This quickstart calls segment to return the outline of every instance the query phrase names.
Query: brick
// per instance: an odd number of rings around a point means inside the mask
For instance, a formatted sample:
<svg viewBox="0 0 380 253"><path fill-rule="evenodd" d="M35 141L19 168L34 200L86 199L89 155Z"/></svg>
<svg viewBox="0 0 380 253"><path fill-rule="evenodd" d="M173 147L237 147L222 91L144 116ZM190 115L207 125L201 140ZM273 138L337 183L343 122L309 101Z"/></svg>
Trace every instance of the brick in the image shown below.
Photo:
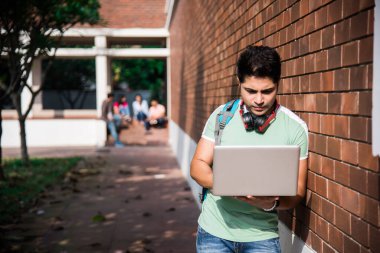
<svg viewBox="0 0 380 253"><path fill-rule="evenodd" d="M310 52L313 52L321 49L321 31L317 31L309 35L310 39L309 40L309 44L310 42L309 48Z"/></svg>
<svg viewBox="0 0 380 253"><path fill-rule="evenodd" d="M351 217L350 213L346 211L340 207L339 206L335 206L334 208L335 216L336 217L334 225L338 227L337 228L343 231L344 233L349 234L351 233Z"/></svg>
<svg viewBox="0 0 380 253"><path fill-rule="evenodd" d="M316 135L315 138L315 150L317 153L325 155L327 151L327 138L324 136L320 135Z"/></svg>
<svg viewBox="0 0 380 253"><path fill-rule="evenodd" d="M343 68L341 69L335 70L334 79L334 88L336 91L343 90L349 90L350 88L350 70L347 68Z"/></svg>
<svg viewBox="0 0 380 253"><path fill-rule="evenodd" d="M380 235L380 229L372 226L370 226L369 237L370 243L370 248L372 251L373 252L380 252L380 239L379 241Z"/></svg>
<svg viewBox="0 0 380 253"><path fill-rule="evenodd" d="M326 178L319 176L316 175L315 179L316 181L316 193L324 197L327 197L327 182Z"/></svg>
<svg viewBox="0 0 380 253"><path fill-rule="evenodd" d="M359 63L373 62L373 36L370 36L359 41Z"/></svg>
<svg viewBox="0 0 380 253"><path fill-rule="evenodd" d="M322 28L323 27L327 25L327 7L323 7L317 11L315 15L316 15L316 29Z"/></svg>
<svg viewBox="0 0 380 253"><path fill-rule="evenodd" d="M342 46L343 53L342 54L342 62L343 66L358 64L359 49L359 45L358 41L353 41L355 42L350 42Z"/></svg>
<svg viewBox="0 0 380 253"><path fill-rule="evenodd" d="M328 224L325 220L321 218L317 218L316 223L316 232L323 240L327 241L328 239Z"/></svg>
<svg viewBox="0 0 380 253"><path fill-rule="evenodd" d="M343 17L345 18L354 14L358 12L359 10L359 1L345 0L343 0Z"/></svg>
<svg viewBox="0 0 380 253"><path fill-rule="evenodd" d="M342 199L341 204L343 208L356 215L359 215L360 213L360 208L359 203L360 205L359 197L359 193L348 188L344 187L342 187Z"/></svg>
<svg viewBox="0 0 380 253"><path fill-rule="evenodd" d="M309 12L311 12L316 9L320 7L322 4L322 0L312 0L314 1L309 1Z"/></svg>
<svg viewBox="0 0 380 253"><path fill-rule="evenodd" d="M321 115L321 132L324 134L329 135L333 135L334 133L334 122L333 117L335 116L329 115Z"/></svg>
<svg viewBox="0 0 380 253"><path fill-rule="evenodd" d="M313 112L316 111L316 94L305 94L304 97L304 110L307 111Z"/></svg>
<svg viewBox="0 0 380 253"><path fill-rule="evenodd" d="M345 140L342 140L342 160L351 164L356 165L358 164L358 142Z"/></svg>
<svg viewBox="0 0 380 253"><path fill-rule="evenodd" d="M316 59L315 54L310 54L305 56L305 73L315 72L313 71L315 71L316 61L315 61Z"/></svg>
<svg viewBox="0 0 380 253"><path fill-rule="evenodd" d="M299 54L302 55L303 55L309 52L310 51L309 48L309 44L310 44L309 40L309 36L305 36L303 37L298 41L300 41L299 45L300 47Z"/></svg>
<svg viewBox="0 0 380 253"><path fill-rule="evenodd" d="M350 29L351 27L350 34L350 39L352 40L366 35L368 31L368 17L369 13L367 10L366 12L362 12L354 16L350 19Z"/></svg>
<svg viewBox="0 0 380 253"><path fill-rule="evenodd" d="M352 229L352 238L354 239L361 244L367 247L369 246L369 225L360 219L357 218L353 216L351 216L351 224L354 229Z"/></svg>
<svg viewBox="0 0 380 253"><path fill-rule="evenodd" d="M335 38L334 43L335 45L344 43L348 41L349 39L350 26L350 22L347 20L343 20L335 25L334 28L334 32Z"/></svg>
<svg viewBox="0 0 380 253"><path fill-rule="evenodd" d="M310 76L308 75L303 75L297 80L299 80L298 84L298 88L297 92L305 93L305 92L309 91L310 83ZM294 90L296 89L293 89L293 87L292 88L292 90ZM293 85L293 83L292 82L292 87Z"/></svg>
<svg viewBox="0 0 380 253"><path fill-rule="evenodd" d="M366 168L375 172L379 172L379 158L377 157L373 157L372 154L372 148L370 144L363 143L359 143L359 166Z"/></svg>
<svg viewBox="0 0 380 253"><path fill-rule="evenodd" d="M323 29L322 30L322 48L326 48L330 47L334 45L334 26L329 26Z"/></svg>
<svg viewBox="0 0 380 253"><path fill-rule="evenodd" d="M362 65L363 66L352 67L350 70L350 77L351 83L350 88L354 90L358 90L367 89L368 87L368 66Z"/></svg>
<svg viewBox="0 0 380 253"><path fill-rule="evenodd" d="M334 214L334 205L330 202L326 200L322 199L321 198L322 210L322 214L323 218L327 220L330 223L334 223L335 219Z"/></svg>
<svg viewBox="0 0 380 253"><path fill-rule="evenodd" d="M309 126L309 131L314 132L320 133L320 116L319 114L311 113L309 116L309 121L308 128Z"/></svg>
<svg viewBox="0 0 380 253"><path fill-rule="evenodd" d="M330 69L337 68L342 66L341 51L341 46L335 46L337 47L330 48L328 51L328 68Z"/></svg>
<svg viewBox="0 0 380 253"><path fill-rule="evenodd" d="M373 7L375 4L374 0L359 0L359 10L362 10L368 8Z"/></svg>
<svg viewBox="0 0 380 253"><path fill-rule="evenodd" d="M312 249L316 251L317 252L322 252L322 239L315 234L316 233L310 232L311 236L311 245Z"/></svg>
<svg viewBox="0 0 380 253"><path fill-rule="evenodd" d="M300 18L300 3L298 2L295 5L294 4L290 10L291 12L291 21L293 22Z"/></svg>
<svg viewBox="0 0 380 253"><path fill-rule="evenodd" d="M350 127L349 122L349 118L345 116L335 116L334 119L334 134L338 137L348 138L349 136L349 131Z"/></svg>
<svg viewBox="0 0 380 253"><path fill-rule="evenodd" d="M311 196L309 204L308 202L308 207L316 213L320 214L322 209L320 208L322 207L321 204L321 198L316 194L312 193Z"/></svg>
<svg viewBox="0 0 380 253"><path fill-rule="evenodd" d="M368 187L368 192L369 196L377 200L380 200L380 175L372 172L368 171L367 175Z"/></svg>
<svg viewBox="0 0 380 253"><path fill-rule="evenodd" d="M342 19L343 12L342 9L342 0L336 0L327 6L328 10L327 9L328 22L329 24L334 23L341 19Z"/></svg>
<svg viewBox="0 0 380 253"><path fill-rule="evenodd" d="M371 116L372 110L372 92L371 92L364 91L359 93L359 114L362 115L367 116Z"/></svg>
<svg viewBox="0 0 380 253"><path fill-rule="evenodd" d="M331 246L337 250L339 252L343 252L343 233L335 227L330 224L329 227L329 240L328 240Z"/></svg>
<svg viewBox="0 0 380 253"><path fill-rule="evenodd" d="M316 53L315 54L315 71L323 71L327 69L328 67L328 54L327 50L322 50L324 51L320 51Z"/></svg>
<svg viewBox="0 0 380 253"><path fill-rule="evenodd" d="M324 176L330 179L334 179L334 160L331 159L326 157L321 157L322 168L321 173Z"/></svg>
<svg viewBox="0 0 380 253"><path fill-rule="evenodd" d="M313 173L309 170L308 172L307 183L307 188L313 191L315 191L315 174Z"/></svg>
<svg viewBox="0 0 380 253"><path fill-rule="evenodd" d="M336 181L347 186L349 186L350 174L350 170L349 165L346 164L341 162L335 161L334 167L335 169L335 173L334 173Z"/></svg>
<svg viewBox="0 0 380 253"><path fill-rule="evenodd" d="M350 133L349 137L354 140L366 141L368 133L367 130L368 119L363 117L350 117Z"/></svg>
<svg viewBox="0 0 380 253"><path fill-rule="evenodd" d="M367 193L367 178L366 171L363 170L359 168L356 168L352 166L350 166L350 187L354 188L353 189L363 193Z"/></svg>
<svg viewBox="0 0 380 253"><path fill-rule="evenodd" d="M323 253L335 253L336 251L330 246L324 242L323 245Z"/></svg>
<svg viewBox="0 0 380 253"><path fill-rule="evenodd" d="M360 248L359 244L354 241L350 238L346 236L344 236L344 248L343 252L356 253L360 253Z"/></svg>
<svg viewBox="0 0 380 253"><path fill-rule="evenodd" d="M341 94L335 93L331 93L329 94L328 95L328 112L331 113L335 113L340 114L341 112L341 106L342 98Z"/></svg>
<svg viewBox="0 0 380 253"><path fill-rule="evenodd" d="M308 91L318 91L320 90L321 78L321 73L314 73L310 75L310 83Z"/></svg>
<svg viewBox="0 0 380 253"><path fill-rule="evenodd" d="M323 72L322 75L321 91L333 91L334 89L334 75L335 71L330 71L326 72Z"/></svg>
<svg viewBox="0 0 380 253"><path fill-rule="evenodd" d="M314 31L315 29L315 13L312 13L308 15L304 18L305 32L305 34L308 34Z"/></svg>
<svg viewBox="0 0 380 253"><path fill-rule="evenodd" d="M328 191L327 195L328 199L335 203L335 204L339 205L341 204L342 194L342 186L334 182L329 180L327 185Z"/></svg>
<svg viewBox="0 0 380 253"><path fill-rule="evenodd" d="M327 140L327 152L328 156L329 156L336 159L341 159L341 139L334 138L330 137L328 137Z"/></svg>
<svg viewBox="0 0 380 253"><path fill-rule="evenodd" d="M357 92L352 92L348 93L342 93L341 96L342 100L341 109L342 114L358 114L359 112L359 93Z"/></svg>
<svg viewBox="0 0 380 253"><path fill-rule="evenodd" d="M378 226L380 221L379 214L379 205L380 207L379 201L376 200L361 194L360 199L360 205L361 209L360 211L360 215L363 219L364 220L370 223L375 226Z"/></svg>

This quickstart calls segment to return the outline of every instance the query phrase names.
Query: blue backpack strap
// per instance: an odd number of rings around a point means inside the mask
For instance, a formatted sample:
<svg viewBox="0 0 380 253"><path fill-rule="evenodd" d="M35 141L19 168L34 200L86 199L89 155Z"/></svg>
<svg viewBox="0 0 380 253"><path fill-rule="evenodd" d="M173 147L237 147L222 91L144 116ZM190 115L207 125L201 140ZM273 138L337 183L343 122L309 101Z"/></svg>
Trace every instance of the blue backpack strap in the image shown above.
<svg viewBox="0 0 380 253"><path fill-rule="evenodd" d="M221 143L221 139L223 131L225 127L230 121L234 115L236 110L238 109L240 101L240 99L238 99L227 102L221 111L217 114L216 118L214 135L215 137L215 145L220 145ZM202 192L202 193L200 197L201 204L204 201L207 195L208 189L203 187Z"/></svg>
<svg viewBox="0 0 380 253"><path fill-rule="evenodd" d="M239 106L239 98L235 100L229 101L229 102L225 104L224 108L218 113L216 118L214 135L215 137L215 145L220 145L221 143L221 139L223 131L225 127L230 121L234 115Z"/></svg>

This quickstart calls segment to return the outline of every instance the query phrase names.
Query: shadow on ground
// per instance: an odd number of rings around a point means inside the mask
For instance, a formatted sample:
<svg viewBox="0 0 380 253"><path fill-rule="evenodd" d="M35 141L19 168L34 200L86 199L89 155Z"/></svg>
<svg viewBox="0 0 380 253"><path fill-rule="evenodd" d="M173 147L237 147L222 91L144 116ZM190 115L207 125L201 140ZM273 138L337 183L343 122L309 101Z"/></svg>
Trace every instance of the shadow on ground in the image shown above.
<svg viewBox="0 0 380 253"><path fill-rule="evenodd" d="M167 144L167 129L158 129L149 135L130 136L135 133L130 129L122 133L122 142L129 144L124 148L109 148L98 150L89 148L65 149L31 149L31 156L62 156L81 155L97 164L100 174L78 177L72 180L70 187L63 185L57 186L47 192L43 193L38 204L23 216L19 223L1 227L3 240L0 252L149 252L195 252L195 236L197 219L199 212L192 196L190 189L182 176L175 159ZM5 150L5 156L12 156L14 150Z"/></svg>

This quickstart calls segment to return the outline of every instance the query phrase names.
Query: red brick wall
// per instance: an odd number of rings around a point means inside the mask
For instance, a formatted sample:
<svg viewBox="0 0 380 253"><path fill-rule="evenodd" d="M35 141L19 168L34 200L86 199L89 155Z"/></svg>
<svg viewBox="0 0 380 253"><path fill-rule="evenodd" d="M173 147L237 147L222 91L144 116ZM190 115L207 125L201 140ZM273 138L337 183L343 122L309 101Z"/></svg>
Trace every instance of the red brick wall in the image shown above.
<svg viewBox="0 0 380 253"><path fill-rule="evenodd" d="M220 104L229 100L236 94L235 63L239 52L249 44L263 44L277 48L282 58L283 64L279 96L280 103L297 113L308 124L310 132L308 184L307 199L292 212L281 212L281 219L286 224L309 245L318 252L380 252L379 159L371 156L371 127L373 52L374 0L301 0L215 1L193 0L177 2L170 29L171 37L171 65L172 119L197 142L200 137L203 126L210 113Z"/></svg>
<svg viewBox="0 0 380 253"><path fill-rule="evenodd" d="M99 0L101 5L100 12L101 16L106 23L95 27L120 28L162 28L165 26L166 18L166 13L165 6L166 0Z"/></svg>

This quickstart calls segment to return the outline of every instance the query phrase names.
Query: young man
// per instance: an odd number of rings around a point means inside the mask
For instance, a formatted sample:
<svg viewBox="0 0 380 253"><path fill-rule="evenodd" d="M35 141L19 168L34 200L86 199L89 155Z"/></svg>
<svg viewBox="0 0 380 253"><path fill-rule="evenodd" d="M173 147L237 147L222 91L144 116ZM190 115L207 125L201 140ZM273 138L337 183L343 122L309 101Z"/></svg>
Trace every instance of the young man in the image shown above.
<svg viewBox="0 0 380 253"><path fill-rule="evenodd" d="M280 56L274 49L263 46L248 46L239 57L237 64L237 77L239 82L240 100L240 106L224 130L221 139L221 145L299 145L301 149L300 156L297 195L292 197L284 197L272 196L262 197L252 196L226 197L214 196L210 190L202 205L202 211L198 221L197 246L197 253L228 252L281 252L278 231L278 217L276 209L289 209L294 207L304 198L306 190L307 161L308 151L308 132L306 124L294 113L277 103L276 98L281 72ZM213 112L206 124L191 164L191 176L199 185L212 190L213 184L213 174L212 170L213 154L215 140L214 135L216 116L222 109L224 104Z"/></svg>
<svg viewBox="0 0 380 253"><path fill-rule="evenodd" d="M116 118L114 117L113 106L113 102L114 96L112 92L107 95L107 99L104 100L102 104L102 119L106 122L108 130L109 130L111 134L114 139L114 146L120 148L120 147L124 147L124 144L120 141L119 136L117 130L117 128L120 124L120 118Z"/></svg>

